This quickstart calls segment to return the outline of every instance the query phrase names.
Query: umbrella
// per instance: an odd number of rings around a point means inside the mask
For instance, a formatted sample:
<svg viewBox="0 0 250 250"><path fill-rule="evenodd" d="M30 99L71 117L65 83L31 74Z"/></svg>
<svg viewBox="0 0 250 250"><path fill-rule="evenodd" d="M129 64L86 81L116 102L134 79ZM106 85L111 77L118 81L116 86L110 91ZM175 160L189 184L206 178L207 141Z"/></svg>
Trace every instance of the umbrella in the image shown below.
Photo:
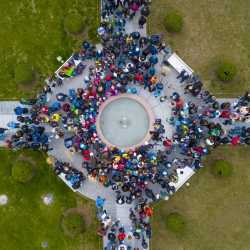
<svg viewBox="0 0 250 250"><path fill-rule="evenodd" d="M119 246L118 249L119 250L127 250L127 246L123 244Z"/></svg>
<svg viewBox="0 0 250 250"><path fill-rule="evenodd" d="M61 106L60 102L56 101L54 101L51 106L52 109L54 110L58 110L62 107Z"/></svg>
<svg viewBox="0 0 250 250"><path fill-rule="evenodd" d="M99 208L103 207L104 205L105 199L104 199L99 196L98 196L96 200L96 207Z"/></svg>
<svg viewBox="0 0 250 250"><path fill-rule="evenodd" d="M121 242L122 241L126 238L126 234L123 232L122 232L118 234L118 238Z"/></svg>
<svg viewBox="0 0 250 250"><path fill-rule="evenodd" d="M116 237L114 233L109 233L108 235L108 239L111 241L115 241Z"/></svg>
<svg viewBox="0 0 250 250"><path fill-rule="evenodd" d="M245 143L248 145L250 145L250 137L249 137L245 139Z"/></svg>
<svg viewBox="0 0 250 250"><path fill-rule="evenodd" d="M23 108L19 106L17 106L14 110L15 114L18 115L22 115L23 113Z"/></svg>
<svg viewBox="0 0 250 250"><path fill-rule="evenodd" d="M141 15L148 16L150 13L150 11L148 7L144 6L141 10Z"/></svg>
<svg viewBox="0 0 250 250"><path fill-rule="evenodd" d="M158 57L154 55L150 57L149 60L151 64L157 64L158 62Z"/></svg>
<svg viewBox="0 0 250 250"><path fill-rule="evenodd" d="M65 112L69 112L70 108L70 104L68 103L64 103L62 107L63 111Z"/></svg>
<svg viewBox="0 0 250 250"><path fill-rule="evenodd" d="M50 165L54 164L56 160L55 157L51 156L50 156L48 157L47 157L46 161L48 165Z"/></svg>
<svg viewBox="0 0 250 250"><path fill-rule="evenodd" d="M232 138L231 143L232 145L236 145L240 143L240 136L236 136Z"/></svg>
<svg viewBox="0 0 250 250"><path fill-rule="evenodd" d="M150 217L153 215L153 209L150 207L146 207L144 210L147 216Z"/></svg>

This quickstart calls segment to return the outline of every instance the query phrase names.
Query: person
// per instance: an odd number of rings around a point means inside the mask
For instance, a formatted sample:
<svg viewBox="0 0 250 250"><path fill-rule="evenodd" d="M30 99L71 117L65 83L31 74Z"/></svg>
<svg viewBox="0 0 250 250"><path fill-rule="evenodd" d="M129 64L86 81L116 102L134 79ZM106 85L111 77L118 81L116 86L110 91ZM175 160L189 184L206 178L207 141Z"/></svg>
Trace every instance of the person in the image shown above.
<svg viewBox="0 0 250 250"><path fill-rule="evenodd" d="M103 208L105 201L105 199L100 197L101 196L97 196L96 201L96 206L99 210L99 208Z"/></svg>
<svg viewBox="0 0 250 250"><path fill-rule="evenodd" d="M160 52L164 50L165 50L166 46L165 42L161 42L158 47L158 52Z"/></svg>
<svg viewBox="0 0 250 250"><path fill-rule="evenodd" d="M146 17L142 15L139 19L138 22L140 29L142 29L144 25L147 21Z"/></svg>
<svg viewBox="0 0 250 250"><path fill-rule="evenodd" d="M150 13L150 10L148 6L146 5L144 5L141 9L141 15L147 17L148 17Z"/></svg>
<svg viewBox="0 0 250 250"><path fill-rule="evenodd" d="M7 130L9 129L5 128L0 127L0 135L4 134L6 130Z"/></svg>

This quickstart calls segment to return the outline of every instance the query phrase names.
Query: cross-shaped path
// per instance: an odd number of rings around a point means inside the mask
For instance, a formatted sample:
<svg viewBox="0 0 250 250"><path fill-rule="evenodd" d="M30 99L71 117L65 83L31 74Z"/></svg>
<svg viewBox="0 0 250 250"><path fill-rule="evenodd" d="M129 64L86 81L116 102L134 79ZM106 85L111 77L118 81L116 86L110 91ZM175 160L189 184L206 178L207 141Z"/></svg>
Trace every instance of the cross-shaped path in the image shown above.
<svg viewBox="0 0 250 250"><path fill-rule="evenodd" d="M200 99L184 94L184 88L177 78L179 72L173 65L169 67L170 71L165 77L160 73L163 65L163 61L167 60L171 56L161 52L158 56L159 61L155 67L157 71L158 76L165 85L165 94L167 98L166 102L160 102L160 97L156 98L151 94L145 91L143 87L136 86L138 95L146 99L151 106L156 116L156 118L161 119L166 130L165 136L171 138L175 128L166 121L166 117L171 117L171 102L170 97L173 92L177 92L184 97L184 101L187 102L191 101L199 106L202 102ZM134 207L135 204L118 205L116 202L116 196L114 192L111 188L107 188L93 179L87 179L81 187L80 189L76 190L80 194L93 200L96 200L98 196L105 198L104 208L111 217L113 221L119 220L127 232L131 231L132 226L131 221L129 218L129 210ZM75 168L82 172L87 176L86 170L82 168L82 157L78 154L72 153L67 149L65 148L63 139L56 139L52 137L49 145L54 149L48 152L49 154L62 161L68 162ZM52 103L55 99L56 94L61 93L67 94L70 89L75 89L84 87L83 83L86 76L88 76L88 67L96 65L92 59L88 61L84 61L85 65L87 66L81 75L73 78L64 79L64 84L60 87L55 87L52 94L47 94L48 103ZM6 127L9 122L16 121L16 118L13 111L18 102L0 102L0 127ZM138 22L140 15L138 12L132 20L128 19L125 28L125 32L129 34L135 31L140 32L141 36L146 36L146 24L141 30L139 27ZM178 181L175 183L170 183L178 190L195 172L189 167L182 169L177 169ZM140 241L133 238L133 240L126 240L125 243L133 248L137 248L142 249L141 240ZM236 99L219 99L218 102L228 102L233 103ZM160 193L160 188L156 185L151 185L155 193ZM71 186L61 173L60 177L70 188ZM104 247L108 245L108 240L104 236ZM231 126L223 126L225 130L233 128ZM238 126L242 126L246 124L239 123ZM48 133L52 134L48 126ZM175 157L175 151L171 157ZM221 122L219 118L216 122Z"/></svg>

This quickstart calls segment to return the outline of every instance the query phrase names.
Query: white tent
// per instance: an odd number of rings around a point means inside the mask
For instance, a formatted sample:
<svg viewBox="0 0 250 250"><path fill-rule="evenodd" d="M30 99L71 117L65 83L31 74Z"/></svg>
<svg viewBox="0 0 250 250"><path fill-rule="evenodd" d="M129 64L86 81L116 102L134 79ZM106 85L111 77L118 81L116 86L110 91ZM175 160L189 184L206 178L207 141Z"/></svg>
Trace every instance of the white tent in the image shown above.
<svg viewBox="0 0 250 250"><path fill-rule="evenodd" d="M167 60L170 65L179 73L183 70L184 70L190 75L194 74L193 73L193 71L190 66L189 66L175 53L173 53Z"/></svg>

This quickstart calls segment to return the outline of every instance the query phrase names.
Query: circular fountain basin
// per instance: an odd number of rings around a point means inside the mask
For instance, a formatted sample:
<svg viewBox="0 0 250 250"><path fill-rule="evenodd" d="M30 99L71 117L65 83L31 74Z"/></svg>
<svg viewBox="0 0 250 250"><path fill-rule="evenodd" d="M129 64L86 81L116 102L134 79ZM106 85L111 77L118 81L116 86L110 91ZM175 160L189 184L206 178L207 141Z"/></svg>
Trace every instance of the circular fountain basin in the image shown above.
<svg viewBox="0 0 250 250"><path fill-rule="evenodd" d="M137 147L143 144L150 139L149 131L152 129L154 121L154 115L150 107L145 100L140 97L136 95L128 94L122 94L122 95L111 97L105 102L101 105L97 119L96 126L98 135L105 144L110 147L116 147L127 150Z"/></svg>

